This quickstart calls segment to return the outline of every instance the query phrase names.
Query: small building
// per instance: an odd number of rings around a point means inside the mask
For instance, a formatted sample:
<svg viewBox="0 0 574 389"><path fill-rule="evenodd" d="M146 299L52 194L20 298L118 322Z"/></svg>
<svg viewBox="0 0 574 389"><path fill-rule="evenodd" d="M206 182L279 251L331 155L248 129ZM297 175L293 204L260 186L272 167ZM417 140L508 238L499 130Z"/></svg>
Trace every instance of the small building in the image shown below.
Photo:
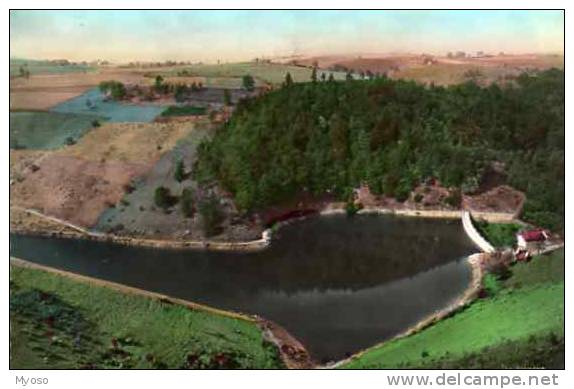
<svg viewBox="0 0 574 389"><path fill-rule="evenodd" d="M540 249L542 245L549 237L547 232L541 229L534 230L530 230L521 232L517 234L517 245L519 249L531 251Z"/></svg>

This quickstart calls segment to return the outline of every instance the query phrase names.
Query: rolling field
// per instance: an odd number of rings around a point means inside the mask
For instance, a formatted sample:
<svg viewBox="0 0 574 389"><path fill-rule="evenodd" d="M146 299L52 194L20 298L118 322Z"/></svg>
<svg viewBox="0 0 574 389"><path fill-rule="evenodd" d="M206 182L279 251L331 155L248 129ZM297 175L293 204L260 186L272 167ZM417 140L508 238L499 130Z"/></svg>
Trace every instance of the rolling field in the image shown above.
<svg viewBox="0 0 574 389"><path fill-rule="evenodd" d="M275 347L263 339L261 332L254 323L164 302L154 298L121 292L41 270L10 266L10 369L141 368L281 368L282 364Z"/></svg>
<svg viewBox="0 0 574 389"><path fill-rule="evenodd" d="M476 366L470 363L477 363L476 355L480 354L486 366L490 363L497 367L540 367L527 364L539 353L538 347L542 344L559 345L564 335L564 250L559 250L551 255L536 257L530 262L517 264L511 268L513 275L506 281L500 281L499 290L492 296L478 300L465 309L449 317L414 335L388 342L366 352L359 357L345 364L344 368L428 368L444 366L454 366L458 368L481 368L480 364ZM512 354L498 352L503 350L515 350ZM555 361L555 355L549 355L550 361Z"/></svg>
<svg viewBox="0 0 574 389"><path fill-rule="evenodd" d="M244 63L235 63L215 65L191 65L180 68L158 72L149 72L150 76L160 74L170 77L173 77L182 72L187 71L189 76L204 77L208 80L212 80L213 86L217 86L234 85L241 86L241 77L248 74L254 77L256 81L256 85L267 83L275 85L279 85L285 80L285 76L288 71L291 75L294 82L305 82L310 81L312 71L311 68L280 64L246 62ZM346 73L325 71L327 77L332 72L336 80L345 80ZM324 72L319 70L318 77ZM208 86L211 81L207 81Z"/></svg>
<svg viewBox="0 0 574 389"><path fill-rule="evenodd" d="M77 64L61 65L52 63L49 61L20 59L10 59L10 77L19 76L21 67L28 70L31 75L42 74L80 73L83 73L93 71L96 69L90 65Z"/></svg>
<svg viewBox="0 0 574 389"><path fill-rule="evenodd" d="M100 124L104 122L105 118L95 115L86 115L49 112L27 112L10 112L10 148L43 149L55 149L63 146L67 143L75 143L96 124Z"/></svg>
<svg viewBox="0 0 574 389"><path fill-rule="evenodd" d="M106 68L101 67L94 71L85 73L81 72L68 73L42 74L32 75L28 78L19 77L10 79L10 110L48 110L56 105L80 95L93 88L98 86L100 82L110 80L115 80L131 84L148 85L150 80L144 77L142 73L112 67Z"/></svg>

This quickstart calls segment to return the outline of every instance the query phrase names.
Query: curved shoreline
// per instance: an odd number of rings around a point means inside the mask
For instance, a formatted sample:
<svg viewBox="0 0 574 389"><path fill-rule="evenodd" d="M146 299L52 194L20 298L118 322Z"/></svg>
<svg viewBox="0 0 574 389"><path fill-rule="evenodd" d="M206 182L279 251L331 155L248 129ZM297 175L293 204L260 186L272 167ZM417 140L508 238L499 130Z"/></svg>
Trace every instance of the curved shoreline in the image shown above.
<svg viewBox="0 0 574 389"><path fill-rule="evenodd" d="M369 347L354 354L349 357L331 364L320 366L317 368L330 369L335 369L358 358L368 352L377 348L381 347L389 342L413 335L431 326L444 319L451 314L469 304L477 297L482 285L482 281L484 273L483 266L483 262L488 254L480 253L469 255L466 260L471 268L472 276L470 284L463 294L450 304L444 308L434 312L413 325L401 333L389 339Z"/></svg>
<svg viewBox="0 0 574 389"><path fill-rule="evenodd" d="M281 226L313 216L303 216L276 223L274 227L263 230L261 238L249 241L190 240L177 240L131 237L92 231L85 228L45 214L36 210L13 206L13 208L48 220L73 230L75 232L55 231L33 231L24 229L11 231L18 234L76 239L82 239L115 243L130 246L135 246L165 249L195 249L234 252L258 251L267 248L271 243L273 231ZM427 210L405 209L391 209L383 207L368 207L358 210L357 214L381 214L411 217L457 219L462 217L464 210ZM514 220L514 215L498 213L476 213L475 217L493 222L510 222ZM328 206L318 211L318 216L339 215L346 215L346 209Z"/></svg>
<svg viewBox="0 0 574 389"><path fill-rule="evenodd" d="M314 364L304 346L280 326L257 316L249 316L193 303L185 300L175 299L162 295L105 281L99 282L105 286L110 285L121 290L134 291L158 298L164 298L199 309L204 309L214 313L229 315L252 321L256 321L268 340L278 347L283 361L290 368L335 368L358 357L367 351L393 340L414 334L444 318L458 309L474 300L481 287L483 274L482 265L486 254L473 254L465 258L471 268L472 275L470 283L461 296L447 306L423 318L401 333L385 341L367 348L347 358L325 366L319 366ZM79 238L106 241L128 245L162 248L187 248L238 251L245 251L260 250L266 248L271 242L273 228L265 230L261 239L247 242L215 242L214 246L210 247L210 242L187 242L152 240L145 240L134 238L125 238L114 236L84 233ZM425 212L417 211L399 212L382 208L368 208L360 210L358 214L385 214L401 216L437 218L459 219L462 215L461 211L429 211ZM32 264L37 267L78 278L99 281L99 280L62 271L41 265ZM320 211L318 216L341 215L347 214L344 209L335 208ZM306 216L282 221L276 225L281 226L311 217ZM71 239L78 238L77 234L63 235L55 235ZM43 235L53 236L48 233Z"/></svg>

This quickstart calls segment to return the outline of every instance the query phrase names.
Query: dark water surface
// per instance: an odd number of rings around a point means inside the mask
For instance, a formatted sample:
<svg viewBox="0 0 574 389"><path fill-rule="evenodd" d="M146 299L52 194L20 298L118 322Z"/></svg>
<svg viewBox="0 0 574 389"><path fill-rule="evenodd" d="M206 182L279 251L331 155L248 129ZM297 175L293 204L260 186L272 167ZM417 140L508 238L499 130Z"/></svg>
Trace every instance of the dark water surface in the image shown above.
<svg viewBox="0 0 574 389"><path fill-rule="evenodd" d="M476 251L464 232L459 220L446 220L362 215L351 218L343 216L324 216L293 223L280 229L269 248L256 253L232 253L201 251L180 251L133 247L101 242L11 235L11 255L45 265L231 310L256 314L279 323L306 345L313 357L319 361L335 360L398 334L430 313L447 305L463 293L470 281L471 271L464 258Z"/></svg>

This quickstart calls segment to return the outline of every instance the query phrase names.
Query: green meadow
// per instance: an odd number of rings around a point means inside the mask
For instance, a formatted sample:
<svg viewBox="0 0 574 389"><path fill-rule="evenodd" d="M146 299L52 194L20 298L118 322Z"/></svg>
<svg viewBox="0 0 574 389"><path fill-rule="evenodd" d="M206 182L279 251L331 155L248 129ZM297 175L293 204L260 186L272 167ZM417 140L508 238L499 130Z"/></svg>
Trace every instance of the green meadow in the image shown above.
<svg viewBox="0 0 574 389"><path fill-rule="evenodd" d="M276 347L264 340L258 327L252 322L197 310L142 296L122 293L106 287L97 286L40 270L10 266L10 369L103 368L282 368Z"/></svg>

